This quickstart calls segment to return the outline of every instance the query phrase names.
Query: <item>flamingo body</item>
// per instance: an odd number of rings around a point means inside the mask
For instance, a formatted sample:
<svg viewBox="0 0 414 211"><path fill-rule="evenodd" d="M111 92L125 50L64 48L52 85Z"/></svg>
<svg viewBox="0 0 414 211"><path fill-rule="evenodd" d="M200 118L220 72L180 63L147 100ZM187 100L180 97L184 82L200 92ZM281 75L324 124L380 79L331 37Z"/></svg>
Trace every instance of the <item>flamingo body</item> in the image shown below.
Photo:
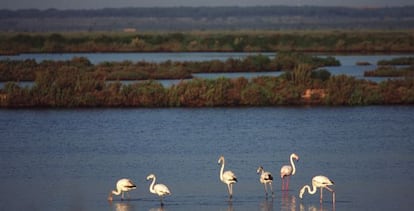
<svg viewBox="0 0 414 211"><path fill-rule="evenodd" d="M226 184L233 184L237 182L237 178L235 174L231 171L225 171L222 176L223 177L222 182L224 182Z"/></svg>
<svg viewBox="0 0 414 211"><path fill-rule="evenodd" d="M118 180L116 184L116 190L114 190L109 193L108 200L110 201L114 200L113 199L112 195L121 195L121 200L125 199L124 198L124 193L127 192L132 191L130 190L136 189L136 185L129 179L125 178Z"/></svg>
<svg viewBox="0 0 414 211"><path fill-rule="evenodd" d="M170 195L171 193L167 186L163 184L157 184L155 185L154 186L154 190L151 192L153 193L163 197L164 196Z"/></svg>
<svg viewBox="0 0 414 211"><path fill-rule="evenodd" d="M309 194L315 194L317 190L317 188L320 188L320 201L322 204L323 196L322 192L324 188L331 192L332 192L332 200L334 204L335 202L335 191L328 187L334 185L334 182L327 177L325 176L320 175L312 178L312 190L309 185L306 185L301 188L299 195L299 196L302 200L304 192L307 191L308 191Z"/></svg>
<svg viewBox="0 0 414 211"><path fill-rule="evenodd" d="M281 167L280 174L281 178L282 178L293 175L293 173L292 175L293 170L292 166L288 165L285 165Z"/></svg>
<svg viewBox="0 0 414 211"><path fill-rule="evenodd" d="M161 205L163 205L163 197L166 196L171 195L171 193L169 189L166 185L162 184L155 184L156 178L157 177L153 174L149 174L146 179L149 180L153 179L152 180L152 182L149 188L149 191L154 194L158 195L160 197Z"/></svg>
<svg viewBox="0 0 414 211"><path fill-rule="evenodd" d="M228 191L229 193L229 197L232 198L233 190L233 184L237 183L238 180L237 179L236 175L231 171L224 171L225 160L223 156L220 156L219 161L218 159L218 164L219 164L223 165L221 166L220 175L220 179L223 183L227 184Z"/></svg>

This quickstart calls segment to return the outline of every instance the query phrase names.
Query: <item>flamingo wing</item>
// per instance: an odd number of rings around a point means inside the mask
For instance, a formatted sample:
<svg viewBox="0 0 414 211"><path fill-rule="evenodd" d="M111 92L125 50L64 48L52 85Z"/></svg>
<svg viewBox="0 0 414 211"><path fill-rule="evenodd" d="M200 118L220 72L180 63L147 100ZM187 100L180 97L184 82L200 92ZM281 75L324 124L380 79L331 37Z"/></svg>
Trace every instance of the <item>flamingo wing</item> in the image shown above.
<svg viewBox="0 0 414 211"><path fill-rule="evenodd" d="M227 171L223 173L223 178L226 183L235 183L237 182L237 178L235 174L231 171Z"/></svg>
<svg viewBox="0 0 414 211"><path fill-rule="evenodd" d="M157 195L161 196L170 195L171 193L167 186L163 184L156 184L154 187L154 189L157 194Z"/></svg>
<svg viewBox="0 0 414 211"><path fill-rule="evenodd" d="M326 176L318 175L320 176L315 176L312 180L316 185L320 187L324 187L329 186L334 184L334 182L327 177Z"/></svg>
<svg viewBox="0 0 414 211"><path fill-rule="evenodd" d="M136 185L129 179L123 178L125 179L120 179L117 183L117 188L118 188L122 191L128 191L134 189L136 189Z"/></svg>
<svg viewBox="0 0 414 211"><path fill-rule="evenodd" d="M270 172L266 172L261 176L263 180L263 181L268 182L272 182L273 181L273 177Z"/></svg>

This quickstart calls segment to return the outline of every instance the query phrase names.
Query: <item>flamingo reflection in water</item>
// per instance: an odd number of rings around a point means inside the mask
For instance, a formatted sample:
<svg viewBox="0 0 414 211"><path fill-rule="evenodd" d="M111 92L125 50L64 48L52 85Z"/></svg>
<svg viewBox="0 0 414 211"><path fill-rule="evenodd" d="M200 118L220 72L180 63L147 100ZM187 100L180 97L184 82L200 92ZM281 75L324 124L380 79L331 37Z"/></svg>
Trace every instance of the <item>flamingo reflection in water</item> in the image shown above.
<svg viewBox="0 0 414 211"><path fill-rule="evenodd" d="M132 206L132 205L128 203L121 202L119 203L115 203L114 206L116 211L131 211L135 210L134 206Z"/></svg>
<svg viewBox="0 0 414 211"><path fill-rule="evenodd" d="M164 206L162 206L158 207L149 209L149 211L165 211Z"/></svg>
<svg viewBox="0 0 414 211"><path fill-rule="evenodd" d="M229 200L228 205L227 211L234 211L233 204L231 200L230 202Z"/></svg>
<svg viewBox="0 0 414 211"><path fill-rule="evenodd" d="M297 210L297 198L293 195L288 194L290 193L286 193L282 195L281 204L281 209L279 210L290 210L294 211Z"/></svg>
<svg viewBox="0 0 414 211"><path fill-rule="evenodd" d="M313 204L311 204L308 206L306 206L301 202L299 206L299 210L302 211L320 211L329 210L329 209L324 208L322 202L319 207ZM332 208L331 210L333 211L337 210L335 208L335 204L332 204Z"/></svg>
<svg viewBox="0 0 414 211"><path fill-rule="evenodd" d="M260 211L270 211L274 210L273 207L273 198L270 200L269 201L266 197L266 200L262 201L260 204Z"/></svg>

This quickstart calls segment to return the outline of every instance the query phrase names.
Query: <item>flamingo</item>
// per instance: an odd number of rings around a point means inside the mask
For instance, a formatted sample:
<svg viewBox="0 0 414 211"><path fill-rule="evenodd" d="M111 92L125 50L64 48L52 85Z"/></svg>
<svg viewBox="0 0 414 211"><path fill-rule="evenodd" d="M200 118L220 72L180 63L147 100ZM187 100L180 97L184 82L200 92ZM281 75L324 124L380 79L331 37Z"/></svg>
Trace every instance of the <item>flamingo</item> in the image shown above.
<svg viewBox="0 0 414 211"><path fill-rule="evenodd" d="M233 191L233 184L237 182L237 178L235 174L231 171L227 171L223 172L224 170L225 160L223 156L220 156L219 160L218 161L219 166L221 163L222 167L221 165L220 175L220 179L223 183L227 184L227 186L229 194L229 198L232 199Z"/></svg>
<svg viewBox="0 0 414 211"><path fill-rule="evenodd" d="M264 184L264 186L266 197L268 196L267 185L268 183L272 192L272 197L274 196L273 187L272 188L273 177L270 172L265 171L263 167L262 166L259 166L258 170L257 168L257 174L261 174L260 177L260 183Z"/></svg>
<svg viewBox="0 0 414 211"><path fill-rule="evenodd" d="M323 192L322 194L323 188L324 188L328 190L332 193L332 199L333 205L335 202L335 191L332 189L328 187L334 184L334 182L327 177L325 176L320 175L312 178L312 191L309 185L306 185L301 188L299 196L302 200L304 192L307 190L309 194L315 194L317 190L317 188L320 188L320 203L322 203L323 197Z"/></svg>
<svg viewBox="0 0 414 211"><path fill-rule="evenodd" d="M293 152L290 156L290 165L285 165L281 167L280 174L282 181L282 190L288 190L289 184L289 178L290 176L295 174L296 170L295 165L293 160L295 159L297 161L299 160L299 156L294 153ZM285 182L285 178L287 179L286 186L287 187L284 187Z"/></svg>
<svg viewBox="0 0 414 211"><path fill-rule="evenodd" d="M152 182L149 188L149 191L154 194L158 195L160 198L161 206L163 206L163 197L169 195L171 195L171 193L167 186L163 184L155 184L156 178L157 177L153 174L149 174L146 179L147 181L152 179Z"/></svg>
<svg viewBox="0 0 414 211"><path fill-rule="evenodd" d="M122 179L118 180L116 184L116 190L112 190L109 194L108 199L108 201L112 201L113 200L113 196L111 195L120 195L122 192L121 199L122 201L124 198L124 193L132 190L135 189L136 189L136 185L129 179L125 178ZM129 198L129 194L127 193L128 195Z"/></svg>

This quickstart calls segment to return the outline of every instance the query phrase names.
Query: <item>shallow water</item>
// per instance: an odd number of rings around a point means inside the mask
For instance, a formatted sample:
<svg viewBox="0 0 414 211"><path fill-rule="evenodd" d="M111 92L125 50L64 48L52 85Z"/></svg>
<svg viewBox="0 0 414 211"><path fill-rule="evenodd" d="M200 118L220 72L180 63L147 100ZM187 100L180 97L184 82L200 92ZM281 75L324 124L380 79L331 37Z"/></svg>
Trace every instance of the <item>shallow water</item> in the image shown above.
<svg viewBox="0 0 414 211"><path fill-rule="evenodd" d="M412 210L414 202L411 198L411 190L414 185L414 107L408 106L382 107L367 107L223 108L188 109L124 109L0 110L0 187L0 210L333 210ZM334 208L330 202L331 196L328 191L324 191L325 202L320 206L318 194L305 196L303 200L298 199L298 192L301 186L310 183L312 176L323 174L334 180L337 200ZM124 177L134 180L138 188L130 193L130 201L120 201L118 196L111 204L106 199L109 191L114 188L116 180ZM226 157L225 169L232 170L238 177L239 182L234 187L234 199L229 203L225 186L218 179L220 167L216 162L221 154ZM295 152L301 157L297 165L297 174L291 178L289 191L281 193L279 173L281 165L288 164L289 154ZM173 195L166 198L164 208L160 209L158 198L148 192L149 182L144 179L151 173L157 174L157 182L167 184ZM259 164L275 175L275 198L266 200L256 170Z"/></svg>

